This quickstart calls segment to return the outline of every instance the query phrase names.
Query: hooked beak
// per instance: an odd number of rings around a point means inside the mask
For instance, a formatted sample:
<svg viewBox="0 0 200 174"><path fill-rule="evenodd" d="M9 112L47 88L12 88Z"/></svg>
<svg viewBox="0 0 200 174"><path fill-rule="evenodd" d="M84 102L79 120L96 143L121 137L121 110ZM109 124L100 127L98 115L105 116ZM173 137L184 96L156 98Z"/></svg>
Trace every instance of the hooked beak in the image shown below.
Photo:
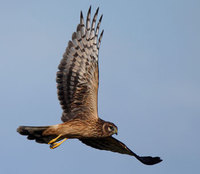
<svg viewBox="0 0 200 174"><path fill-rule="evenodd" d="M118 130L119 129L115 128L114 133L115 134L117 135L118 134Z"/></svg>

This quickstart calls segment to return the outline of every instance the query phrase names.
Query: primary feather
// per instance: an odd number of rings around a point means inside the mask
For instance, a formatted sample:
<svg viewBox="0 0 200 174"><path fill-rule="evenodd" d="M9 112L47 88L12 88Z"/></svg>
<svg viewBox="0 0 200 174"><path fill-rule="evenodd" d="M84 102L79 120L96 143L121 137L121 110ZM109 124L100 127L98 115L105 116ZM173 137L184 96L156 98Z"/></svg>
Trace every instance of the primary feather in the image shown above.
<svg viewBox="0 0 200 174"><path fill-rule="evenodd" d="M76 32L73 33L71 42L69 41L66 51L63 56L63 58L59 66L59 70L57 73L57 80L58 98L63 109L62 120L64 122L77 117L82 117L82 119L86 119L90 117L98 118L97 107L98 83L99 78L98 69L98 53L99 47L103 34L101 34L97 43L99 29L102 18L102 15L98 22L96 29L95 28L99 9L97 9L92 21L92 26L90 22L91 14L91 6L88 11L86 22L86 26L85 27L82 11L80 17L80 23L78 24Z"/></svg>

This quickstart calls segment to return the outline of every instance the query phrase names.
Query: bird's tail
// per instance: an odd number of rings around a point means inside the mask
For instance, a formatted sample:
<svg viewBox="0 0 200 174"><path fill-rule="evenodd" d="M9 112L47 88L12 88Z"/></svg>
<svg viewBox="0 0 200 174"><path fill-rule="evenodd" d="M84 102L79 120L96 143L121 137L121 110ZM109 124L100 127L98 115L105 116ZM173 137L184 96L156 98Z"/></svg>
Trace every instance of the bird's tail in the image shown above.
<svg viewBox="0 0 200 174"><path fill-rule="evenodd" d="M19 128L18 126L17 132L21 134L22 135L28 136L27 137L27 139L32 140L34 140L39 143L43 143L48 144L48 142L52 139L56 137L56 134L55 136L53 135L43 135L43 132L51 126L44 126L38 127L34 126L36 127L30 126L20 126Z"/></svg>

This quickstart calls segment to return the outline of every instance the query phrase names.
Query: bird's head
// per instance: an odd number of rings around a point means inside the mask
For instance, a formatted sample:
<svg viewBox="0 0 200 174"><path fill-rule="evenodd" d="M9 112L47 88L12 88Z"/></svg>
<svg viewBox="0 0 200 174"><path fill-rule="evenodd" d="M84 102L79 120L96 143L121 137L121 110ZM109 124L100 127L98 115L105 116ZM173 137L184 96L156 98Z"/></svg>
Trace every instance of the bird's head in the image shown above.
<svg viewBox="0 0 200 174"><path fill-rule="evenodd" d="M116 125L110 122L105 122L103 125L103 129L104 135L109 136L114 135L112 134L116 134L117 136L118 130L118 129Z"/></svg>

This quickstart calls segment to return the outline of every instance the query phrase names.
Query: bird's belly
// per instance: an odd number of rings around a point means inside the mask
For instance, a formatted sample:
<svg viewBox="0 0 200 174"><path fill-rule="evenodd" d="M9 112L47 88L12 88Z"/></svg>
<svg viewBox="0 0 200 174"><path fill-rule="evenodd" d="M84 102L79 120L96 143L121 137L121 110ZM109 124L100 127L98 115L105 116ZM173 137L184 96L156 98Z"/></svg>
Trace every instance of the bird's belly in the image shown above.
<svg viewBox="0 0 200 174"><path fill-rule="evenodd" d="M51 126L46 133L47 134L51 134L62 135L62 137L67 138L92 138L100 137L102 134L102 130L97 127L96 128L96 124L93 124L88 121L78 120L70 120L72 121L64 122L64 123Z"/></svg>

